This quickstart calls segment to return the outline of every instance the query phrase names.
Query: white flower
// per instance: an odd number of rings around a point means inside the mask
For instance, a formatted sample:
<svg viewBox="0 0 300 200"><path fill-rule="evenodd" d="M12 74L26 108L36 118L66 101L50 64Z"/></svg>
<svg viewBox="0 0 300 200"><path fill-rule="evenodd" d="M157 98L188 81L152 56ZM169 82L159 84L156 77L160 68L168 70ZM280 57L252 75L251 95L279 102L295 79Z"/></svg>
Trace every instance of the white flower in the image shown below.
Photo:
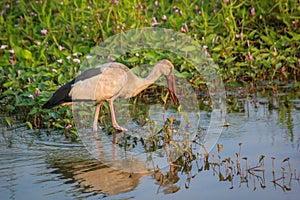
<svg viewBox="0 0 300 200"><path fill-rule="evenodd" d="M56 61L60 64L62 64L63 60L62 62L62 59L60 59Z"/></svg>

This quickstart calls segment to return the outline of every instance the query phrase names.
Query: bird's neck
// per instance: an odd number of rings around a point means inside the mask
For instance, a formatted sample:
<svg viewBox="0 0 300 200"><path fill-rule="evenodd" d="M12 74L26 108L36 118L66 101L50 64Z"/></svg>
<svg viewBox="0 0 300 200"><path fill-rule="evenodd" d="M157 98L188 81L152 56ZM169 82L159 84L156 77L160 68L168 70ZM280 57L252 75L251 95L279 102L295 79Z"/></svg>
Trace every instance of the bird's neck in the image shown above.
<svg viewBox="0 0 300 200"><path fill-rule="evenodd" d="M143 79L146 85L147 83L152 84L161 76L161 73L159 69L160 67L160 65L156 65L147 77Z"/></svg>
<svg viewBox="0 0 300 200"><path fill-rule="evenodd" d="M159 67L157 64L146 78L139 78L138 82L132 95L132 97L135 96L142 91L147 88L151 85L161 76L161 71L160 73Z"/></svg>

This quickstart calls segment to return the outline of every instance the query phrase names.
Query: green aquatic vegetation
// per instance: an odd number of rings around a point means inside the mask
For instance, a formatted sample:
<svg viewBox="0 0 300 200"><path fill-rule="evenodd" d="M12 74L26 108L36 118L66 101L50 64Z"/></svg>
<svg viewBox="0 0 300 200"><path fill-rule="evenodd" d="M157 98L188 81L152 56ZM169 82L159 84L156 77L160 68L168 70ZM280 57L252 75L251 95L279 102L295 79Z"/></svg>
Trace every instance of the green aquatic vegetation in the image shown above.
<svg viewBox="0 0 300 200"><path fill-rule="evenodd" d="M42 110L41 107L58 87L75 77L78 73L83 62L92 48L111 36L131 29L145 27L155 27L172 29L189 36L202 46L203 50L209 53L219 67L222 78L229 85L236 86L240 84L256 84L262 81L266 81L270 84L286 83L293 80L294 87L299 87L300 61L300 36L299 27L300 5L297 0L259 1L232 0L224 1L174 1L170 2L160 1L94 1L74 0L70 1L58 0L25 1L27 0L13 1L3 0L0 4L0 95L1 112L13 113L26 110L27 116L26 120L29 128L58 128L75 134L74 123L71 119L72 113L69 108L57 108L50 110ZM171 59L178 71L177 76L184 77L197 89L203 88L205 81L188 61L169 52L154 52L150 50L141 52L128 52L116 60L133 68L142 64L152 64L163 58ZM192 49L187 46L182 49L189 53Z"/></svg>

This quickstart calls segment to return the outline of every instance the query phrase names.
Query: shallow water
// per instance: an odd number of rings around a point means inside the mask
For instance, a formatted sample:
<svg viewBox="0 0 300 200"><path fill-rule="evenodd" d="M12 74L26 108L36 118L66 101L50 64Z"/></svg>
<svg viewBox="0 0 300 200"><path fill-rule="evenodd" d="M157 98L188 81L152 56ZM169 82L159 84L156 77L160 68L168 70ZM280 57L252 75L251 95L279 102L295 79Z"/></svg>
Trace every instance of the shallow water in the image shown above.
<svg viewBox="0 0 300 200"><path fill-rule="evenodd" d="M170 170L168 167L155 174L132 174L106 167L90 155L80 141L72 142L67 139L60 133L52 131L50 136L45 130L26 130L25 124L18 123L12 127L6 127L4 118L1 118L0 151L0 193L1 199L85 199L179 199L186 198L190 199L209 198L233 199L237 198L250 199L298 199L300 194L300 99L294 94L281 93L276 95L264 94L259 94L249 98L242 95L238 98L232 98L237 101L231 105L226 120L232 125L224 128L218 143L223 145L222 150L217 154L217 146L213 148L207 163L204 158L197 157L185 167ZM201 122L209 121L209 112L201 110ZM240 167L243 174L239 174L236 163L237 154L240 150ZM261 167L254 168L260 164L259 157L264 154L264 171L260 171ZM274 163L274 175L272 171L272 159ZM217 163L220 159L220 166L211 163ZM247 173L246 168L249 168L251 173Z"/></svg>

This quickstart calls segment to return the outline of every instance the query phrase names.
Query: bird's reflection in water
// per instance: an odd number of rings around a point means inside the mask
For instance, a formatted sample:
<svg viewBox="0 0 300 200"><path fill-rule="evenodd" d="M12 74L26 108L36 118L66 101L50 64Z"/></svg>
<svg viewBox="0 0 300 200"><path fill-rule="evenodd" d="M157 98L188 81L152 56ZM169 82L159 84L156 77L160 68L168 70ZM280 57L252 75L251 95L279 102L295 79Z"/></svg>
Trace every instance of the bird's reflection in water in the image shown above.
<svg viewBox="0 0 300 200"><path fill-rule="evenodd" d="M75 175L74 178L78 181L80 186L85 188L85 192L99 192L109 196L131 191L135 189L140 183L140 178L147 174L135 173L130 173L117 170L108 167L99 168L99 169L84 171L84 170Z"/></svg>

